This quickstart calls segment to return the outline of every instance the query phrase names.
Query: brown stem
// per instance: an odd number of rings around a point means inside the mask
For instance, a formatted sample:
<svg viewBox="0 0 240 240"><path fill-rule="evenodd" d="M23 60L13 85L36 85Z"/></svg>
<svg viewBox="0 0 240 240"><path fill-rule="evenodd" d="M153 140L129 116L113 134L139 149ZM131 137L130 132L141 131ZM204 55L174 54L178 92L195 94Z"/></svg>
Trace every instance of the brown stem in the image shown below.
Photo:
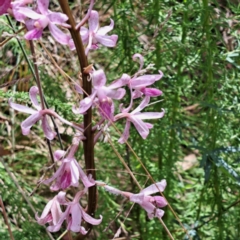
<svg viewBox="0 0 240 240"><path fill-rule="evenodd" d="M68 22L71 26L70 32L75 45L81 70L82 76L84 93L84 97L91 94L92 88L91 83L87 79L88 74L84 73L84 68L88 67L88 62L85 54L85 50L81 39L79 31L75 29L76 25L70 9L67 0L58 0L63 12L69 17ZM84 116L84 136L87 138L84 142L84 151L85 163L87 171L87 174L92 174L93 179L96 179L95 167L94 158L94 135L92 131L92 109L90 108ZM89 188L88 193L89 193L88 198L88 211L87 211L89 215L93 216L96 208L96 187L94 186ZM89 229L88 234L92 228L92 225L87 223L87 229ZM83 238L79 235L76 238L76 240Z"/></svg>
<svg viewBox="0 0 240 240"><path fill-rule="evenodd" d="M14 240L13 234L12 233L10 224L9 224L7 215L5 209L1 196L0 197L0 205L2 209L2 211L6 225L7 225L10 237L11 240Z"/></svg>

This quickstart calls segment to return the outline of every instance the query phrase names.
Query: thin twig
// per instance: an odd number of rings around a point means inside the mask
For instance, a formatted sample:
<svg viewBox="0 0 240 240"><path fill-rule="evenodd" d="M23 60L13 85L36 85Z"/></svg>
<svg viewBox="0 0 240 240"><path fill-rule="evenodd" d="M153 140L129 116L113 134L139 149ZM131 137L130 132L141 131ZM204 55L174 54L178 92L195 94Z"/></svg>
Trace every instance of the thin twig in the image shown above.
<svg viewBox="0 0 240 240"><path fill-rule="evenodd" d="M1 195L0 198L0 203L2 210L5 222L8 228L8 230L10 237L11 240L14 240L13 234L12 233L10 224L9 224L7 215L5 209L2 199Z"/></svg>
<svg viewBox="0 0 240 240"><path fill-rule="evenodd" d="M40 103L43 111L45 108L43 94L43 92L40 79L38 66L37 63L35 49L34 44L32 40L29 40L30 48L32 54L34 69L35 74L36 78L36 81L38 88L40 99Z"/></svg>
<svg viewBox="0 0 240 240"><path fill-rule="evenodd" d="M6 39L0 43L0 47L4 46L4 45L14 37L16 36L12 36ZM24 27L13 33L16 35L21 32L25 29L25 25Z"/></svg>

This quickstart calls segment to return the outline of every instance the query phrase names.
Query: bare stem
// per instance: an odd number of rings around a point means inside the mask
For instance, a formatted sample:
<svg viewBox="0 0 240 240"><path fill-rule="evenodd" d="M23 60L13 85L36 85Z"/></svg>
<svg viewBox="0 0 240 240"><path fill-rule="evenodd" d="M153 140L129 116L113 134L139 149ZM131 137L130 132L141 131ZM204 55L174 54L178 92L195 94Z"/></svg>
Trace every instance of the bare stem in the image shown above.
<svg viewBox="0 0 240 240"><path fill-rule="evenodd" d="M8 228L8 230L10 237L11 240L15 240L14 239L11 229L10 225L8 221L7 215L5 209L1 196L0 197L0 203L2 210L5 222Z"/></svg>

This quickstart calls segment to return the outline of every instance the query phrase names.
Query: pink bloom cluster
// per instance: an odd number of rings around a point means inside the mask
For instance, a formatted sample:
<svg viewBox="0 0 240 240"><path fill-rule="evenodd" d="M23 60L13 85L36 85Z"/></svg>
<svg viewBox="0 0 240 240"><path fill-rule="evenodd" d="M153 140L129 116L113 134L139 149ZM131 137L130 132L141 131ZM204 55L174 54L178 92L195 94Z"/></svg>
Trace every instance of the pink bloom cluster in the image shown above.
<svg viewBox="0 0 240 240"><path fill-rule="evenodd" d="M148 106L151 97L161 96L162 92L155 88L149 88L149 86L161 79L163 75L161 71L157 74L144 74L145 70L143 68L143 57L139 54L133 55L133 59L140 58L140 69L132 78L127 74L123 74L121 78L114 81L108 86L106 86L107 79L103 70L93 70L90 74L93 87L91 95L81 100L78 107L73 107L73 112L77 114L85 114L90 107L96 107L103 120L109 120L110 124L124 118L126 119L126 123L124 131L118 142L122 143L126 142L129 137L129 133L131 122L144 140L149 135L149 129L153 128L152 124L144 122L145 119L158 119L164 117L164 110L161 112L140 112ZM128 87L131 94L131 98L129 106L126 109L122 108L122 103L120 106L121 113L115 114L115 109L114 100L121 100L125 96L126 90L122 87ZM139 106L131 112L130 111L133 105L133 100L142 97L143 98ZM76 85L76 89L79 94L84 94L80 86Z"/></svg>
<svg viewBox="0 0 240 240"><path fill-rule="evenodd" d="M65 28L72 28L68 23L67 25L68 18L65 14L58 12L53 12L47 8L49 8L49 0L37 0L37 7L29 7L29 4L33 4L33 0L16 0L12 2L8 0L1 0L0 5L0 15L7 13L11 14L16 20L25 24L28 30L28 31L25 35L26 40L31 40L38 39L43 35L43 31L47 26L54 39L58 42L63 45L68 45L73 51L75 48L73 41L69 34L67 34L61 30L58 26ZM109 26L99 28L99 15L97 11L91 10L89 16L88 21L88 25L89 29L84 26L80 28L80 34L82 38L83 43L87 45L86 50L86 56L90 49L97 49L99 44L109 47L115 47L118 39L118 35L107 35L114 27L114 21L110 19L111 22Z"/></svg>
<svg viewBox="0 0 240 240"><path fill-rule="evenodd" d="M59 165L57 171L49 178L42 181L45 184L52 184L50 188L53 191L65 190L71 187L79 187L79 180L83 183L84 189L76 194L72 202L69 202L66 198L66 193L61 191L51 200L46 205L41 216L36 215L37 222L42 225L48 223L49 225L47 229L52 232L57 232L66 220L68 230L85 234L88 232L81 224L83 220L93 225L97 225L101 223L102 217L95 219L87 214L81 206L79 202L88 189L96 184L91 175L87 176L77 161L75 155L81 142L85 140L83 133L84 131L80 124L72 123L61 117L57 113L52 110L44 108L38 101L39 90L36 86L30 87L29 96L34 109L26 106L15 103L10 99L9 104L13 109L31 115L21 123L21 127L23 135L28 135L33 125L40 120L45 137L50 140L54 139L56 134L52 129L48 122L49 115L74 128L76 132L72 140L72 144L67 151L59 150L54 152L55 165ZM131 122L144 140L149 134L149 129L153 128L153 124L144 121L147 119L158 119L164 116L164 109L160 112L144 112L145 108L149 105L151 98L160 96L163 93L158 89L150 86L161 79L164 76L160 70L158 74L146 74L148 68L143 70L143 56L139 54L133 54L133 60L139 59L140 63L139 69L132 77L124 73L120 78L107 85L107 78L103 70L96 70L92 68L89 75L92 86L92 93L80 101L78 106L73 107L74 114L85 114L91 108L96 108L100 117L99 124L105 123L105 127L100 129L98 123L92 130L100 130L95 136L96 141L101 135L101 131L122 119L126 119L126 124L122 135L119 140L119 143L124 143L129 139ZM0 15L8 13L13 16L16 20L25 24L28 31L25 35L26 39L31 40L38 39L42 36L44 29L48 27L50 32L56 41L63 45L67 45L73 50L75 47L72 39L69 34L62 31L59 27L64 28L72 28L67 22L68 18L65 14L49 10L49 0L36 0L36 7L32 0L17 0L13 1L5 0L0 0ZM107 35L114 27L114 21L110 18L110 26L99 27L99 14L90 7L85 19L88 20L88 28L81 25L86 21L81 21L77 26L84 45L86 46L85 52L86 56L90 50L98 49L99 45L103 45L107 47L115 47L118 39L117 35ZM147 212L150 219L154 217L162 218L164 210L158 209L167 205L165 198L158 196L149 196L152 194L164 191L167 182L163 180L160 182L152 185L142 190L139 194L135 194L118 190L109 186L102 184L107 191L127 197L130 201L138 204ZM130 92L130 102L128 107L124 108L122 103L119 103L119 110L116 114L115 102L123 99L127 92ZM76 85L76 91L83 96L83 90L80 86ZM141 98L137 107L133 110L135 100ZM93 0L91 0L91 5L93 5ZM65 206L63 211L61 206Z"/></svg>

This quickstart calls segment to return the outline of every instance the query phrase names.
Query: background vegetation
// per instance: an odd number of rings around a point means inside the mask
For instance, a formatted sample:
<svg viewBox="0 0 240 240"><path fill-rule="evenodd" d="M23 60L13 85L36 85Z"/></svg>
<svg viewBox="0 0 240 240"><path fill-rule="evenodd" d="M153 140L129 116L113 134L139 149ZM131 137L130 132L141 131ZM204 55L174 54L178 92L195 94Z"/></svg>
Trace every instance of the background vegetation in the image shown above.
<svg viewBox="0 0 240 240"><path fill-rule="evenodd" d="M240 108L239 92L240 46L240 4L236 1L186 0L182 1L160 0L141 1L121 0L99 0L94 7L102 13L101 24L108 24L110 16L116 22L114 31L119 37L118 46L114 49L102 48L95 52L91 52L89 62L93 62L96 68L104 68L110 82L125 73L134 74L138 68L138 64L132 61L133 53L142 53L145 58L145 66L154 63L155 67L150 73L156 73L159 68L164 74L164 78L155 85L163 91L162 101L154 104L148 108L158 112L163 107L166 112L165 118L154 122L154 127L145 142L132 128L130 142L133 149L156 181L166 178L168 185L164 194L189 235L188 237L178 220L166 206L163 220L175 239L217 239L240 240L240 208L239 204L240 160L239 112ZM32 197L27 196L34 190L43 172L42 168L49 162L49 152L41 130L37 125L29 136L22 136L19 123L27 116L10 110L7 101L12 95L18 103L30 104L27 93L30 87L35 84L30 70L16 39L12 39L0 48L0 102L1 106L0 121L0 154L1 158L0 169L0 193L4 203L15 239L48 239L45 229L35 222L33 210L41 213L46 203L53 195L45 185L38 187ZM99 189L97 216L103 214L103 223L95 228L88 239L112 239L120 226L122 228L118 239L146 239L151 240L168 239L166 232L157 219L150 221L141 207L135 206L130 210L131 204L122 198ZM71 107L78 98L74 92L71 83L58 71L42 46L46 47L59 66L77 82L79 73L77 57L65 47L58 45L47 32L40 42L36 43L43 87L48 104L60 114L71 120L82 121L71 113ZM97 177L113 186L129 191L138 192L137 187L134 183L109 144L99 142L96 147L96 159ZM142 186L151 184L139 161L128 146L117 144L118 135L113 129L110 133L115 147L127 163ZM14 33L5 17L0 17L0 35L1 42ZM80 2L71 0L71 7L77 20L87 8L88 1ZM65 149L70 143L71 129L61 126L59 128ZM6 225L1 217L0 222L0 239L10 239ZM30 57L29 44L20 37L20 41ZM51 2L51 9L60 9L56 0ZM53 149L59 149L59 144L57 140L52 142ZM82 149L78 160L84 165ZM24 192L32 206L24 199L20 189ZM14 24L14 28L18 31L22 26ZM18 186L14 183L12 174L14 174ZM52 234L56 240L60 233ZM121 132L123 127L118 123L118 127Z"/></svg>

